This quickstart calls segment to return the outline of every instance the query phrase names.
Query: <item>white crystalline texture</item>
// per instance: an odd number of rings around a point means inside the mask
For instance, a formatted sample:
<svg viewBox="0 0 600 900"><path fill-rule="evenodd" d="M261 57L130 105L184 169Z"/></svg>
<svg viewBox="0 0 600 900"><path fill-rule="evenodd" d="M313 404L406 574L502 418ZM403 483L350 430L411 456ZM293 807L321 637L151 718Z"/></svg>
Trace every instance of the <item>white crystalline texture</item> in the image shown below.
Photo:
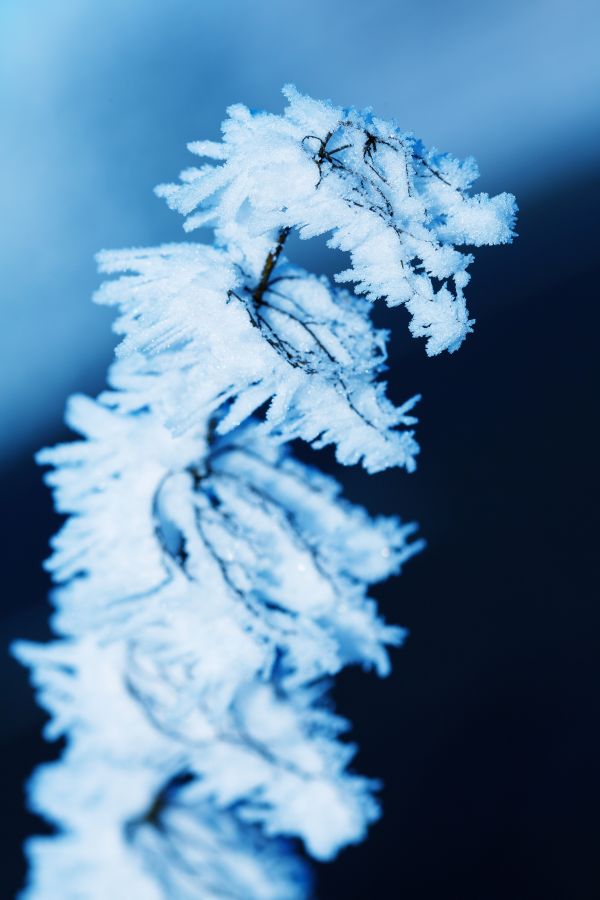
<svg viewBox="0 0 600 900"><path fill-rule="evenodd" d="M427 352L432 355L457 348L471 328L462 293L465 271L473 258L465 247L505 243L512 239L516 207L514 198L506 193L490 198L487 194L468 195L468 190L478 174L472 158L461 163L447 154L427 150L413 135L367 112L339 108L301 96L292 86L283 90L289 102L284 115L254 114L240 104L230 108L223 126L223 144L204 142L188 145L191 152L217 161L182 173L182 184L161 185L157 190L172 207L187 216L186 230L208 225L215 228L217 240L238 261L245 260L255 276L278 228L297 228L303 238L326 233L330 246L349 252L351 265L336 280L354 282L357 291L372 300L383 297L390 306L406 304L412 316L411 333L427 337ZM445 282L435 289L433 279Z"/></svg>
<svg viewBox="0 0 600 900"><path fill-rule="evenodd" d="M114 328L124 336L109 376L114 392L103 397L106 403L128 414L150 402L167 426L177 435L199 427L227 403L231 404L218 426L220 434L233 429L268 401L266 430L284 440L300 437L320 447L334 443L339 462L346 464L362 463L369 472L398 464L414 470L418 447L410 428L417 420L409 414L417 398L396 409L385 396L383 385L377 381L385 362L384 334L374 330L369 320L369 305L360 299L331 288L326 282L288 264L277 266L276 282L257 304L225 251L194 244L181 244L149 250L102 253L99 258L102 271L130 273L106 283L96 295L97 302L118 305L120 313Z"/></svg>
<svg viewBox="0 0 600 900"><path fill-rule="evenodd" d="M30 840L28 898L54 898L295 900L311 894L310 874L292 839L300 839L308 856L329 860L345 845L361 841L378 812L374 783L351 772L354 747L339 737L348 725L333 712L327 696L328 680L349 664L388 674L388 647L402 643L404 630L385 624L368 592L371 585L387 578L423 546L412 538L415 527L391 518L374 518L341 498L338 483L293 458L286 445L298 438L318 448L332 445L339 461L377 472L392 466L415 468L414 397L396 408L385 394L386 335L372 327L370 301L383 297L390 306L406 305L413 335L425 337L428 354L457 349L472 325L464 300L471 246L510 241L516 204L511 196L468 195L477 167L425 148L412 136L370 114L315 101L286 88L289 105L280 117L232 106L223 127L223 141L191 143L190 151L215 162L182 173L181 183L158 189L187 218L185 228L213 227L214 244L185 243L99 254L100 269L109 276L95 300L118 308L115 329L122 339L109 374L109 387L96 401L77 395L68 402L67 422L82 438L39 453L65 524L53 541L48 568L55 581L53 626L59 637L47 646L18 641L13 652L31 671L41 704L50 713L44 736L68 739L62 760L39 769L30 785L31 806L57 826L57 835ZM321 234L350 257L337 282L352 282L361 297L298 268L285 257L287 236L295 228L304 239Z"/></svg>

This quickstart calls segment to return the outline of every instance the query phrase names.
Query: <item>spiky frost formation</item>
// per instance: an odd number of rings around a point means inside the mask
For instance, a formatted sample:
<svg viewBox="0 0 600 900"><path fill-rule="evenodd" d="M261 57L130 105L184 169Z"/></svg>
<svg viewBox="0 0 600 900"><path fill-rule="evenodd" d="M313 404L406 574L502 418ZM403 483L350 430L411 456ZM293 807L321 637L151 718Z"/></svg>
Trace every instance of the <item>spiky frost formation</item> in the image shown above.
<svg viewBox="0 0 600 900"><path fill-rule="evenodd" d="M494 197L467 193L479 174L473 157L461 162L449 154L427 149L413 134L402 131L395 123L379 119L369 111L339 108L298 94L292 85L283 89L289 103L283 116L252 112L241 104L231 107L223 126L223 143L198 141L188 145L191 152L218 162L183 171L180 185L162 185L156 190L171 206L187 216L185 230L207 225L214 226L217 242L228 249L229 258L257 277L278 228L297 228L303 239L326 233L329 245L349 253L351 265L335 277L338 282L354 282L357 291L372 300L383 297L390 306L405 304L411 315L411 333L426 338L428 355L458 348L471 328L463 291L469 280L467 269L474 257L465 248L511 242L516 211L514 196L504 193Z"/></svg>
<svg viewBox="0 0 600 900"><path fill-rule="evenodd" d="M214 246L191 243L99 254L100 269L111 276L95 298L120 310L114 327L123 338L109 373L109 389L96 400L73 396L66 419L82 439L41 452L58 510L70 517L55 539L49 567L58 586L54 594L56 642L42 646L19 641L14 653L28 665L49 719L45 734L69 742L61 761L40 768L31 782L31 806L58 826L57 836L29 841L30 877L27 893L32 898L225 898L283 900L308 896L311 878L291 839L301 840L308 855L327 861L347 844L360 841L378 812L371 782L348 769L355 748L339 738L346 726L327 702L327 681L350 663L388 673L387 646L401 643L403 630L384 624L368 594L369 586L395 573L423 544L411 539L415 526L373 517L342 499L336 482L292 458L286 444L299 437L317 447L333 445L339 462L376 472L391 466L415 467L414 397L397 409L384 394L385 334L371 327L369 299L407 305L413 334L426 337L428 354L456 349L471 327L463 296L471 255L458 247L511 240L514 198L467 194L476 173L473 161L458 163L370 114L314 101L287 87L288 106L281 117L231 107L221 143L197 142L190 149L217 162L183 173L181 184L160 187L169 204L188 216L185 228L214 227ZM283 252L291 229L306 237L327 233L330 245L349 252L350 266L336 281L353 282L362 299L289 263Z"/></svg>

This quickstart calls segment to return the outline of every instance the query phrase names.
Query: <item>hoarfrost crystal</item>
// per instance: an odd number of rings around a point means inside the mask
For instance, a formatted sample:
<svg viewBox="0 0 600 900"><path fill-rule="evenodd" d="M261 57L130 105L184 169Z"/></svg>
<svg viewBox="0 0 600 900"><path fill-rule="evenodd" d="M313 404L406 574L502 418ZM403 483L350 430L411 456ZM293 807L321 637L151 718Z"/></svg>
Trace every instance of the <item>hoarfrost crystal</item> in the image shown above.
<svg viewBox="0 0 600 900"><path fill-rule="evenodd" d="M370 114L311 100L287 86L288 107L280 117L233 106L223 126L223 141L191 143L191 152L215 161L182 173L181 183L158 188L171 206L186 215L185 229L214 228L213 246L191 243L99 254L100 269L109 276L95 300L118 307L115 329L123 338L109 373L109 389L95 401L78 395L69 401L67 421L83 439L40 452L60 512L69 516L47 565L56 581L54 627L60 637L48 646L17 642L14 653L27 664L49 718L45 736L68 738L62 760L39 768L31 783L31 806L58 826L56 836L31 839L28 896L44 898L297 898L310 894L310 874L292 839L300 839L308 856L328 861L344 846L361 840L378 813L373 783L351 772L352 746L338 738L346 727L327 699L328 680L350 663L388 673L388 646L402 643L403 631L381 621L368 587L395 573L422 546L411 525L369 515L341 498L337 483L294 459L286 445L298 437L317 447L333 445L339 462L377 472L391 466L415 467L414 398L395 408L384 392L385 336L370 323L370 300L407 306L412 334L425 337L428 354L456 349L473 326L463 298L472 246L510 241L516 207L511 196L468 195L476 164L426 149L415 137ZM330 246L349 252L350 266L334 280L354 284L354 294L294 266L283 254L291 230L306 238L325 233Z"/></svg>

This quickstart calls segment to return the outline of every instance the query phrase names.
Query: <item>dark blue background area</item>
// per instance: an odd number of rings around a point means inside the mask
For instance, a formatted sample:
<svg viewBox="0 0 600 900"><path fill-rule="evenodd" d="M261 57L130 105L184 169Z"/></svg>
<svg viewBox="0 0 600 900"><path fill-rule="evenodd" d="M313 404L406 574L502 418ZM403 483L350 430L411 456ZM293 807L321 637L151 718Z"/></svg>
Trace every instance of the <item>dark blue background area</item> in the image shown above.
<svg viewBox="0 0 600 900"><path fill-rule="evenodd" d="M416 474L390 472L370 477L357 470L338 470L328 453L301 452L342 478L348 495L373 510L419 521L428 549L408 564L403 575L375 590L387 618L410 629L407 645L394 653L394 672L386 681L354 670L342 675L335 690L338 708L354 722L353 737L360 746L356 769L383 780L384 815L363 845L345 851L335 863L318 867L321 900L380 898L487 900L593 900L600 896L598 760L599 756L597 559L594 490L598 470L597 375L599 316L595 297L600 171L581 157L582 131L567 140L545 143L547 155L560 154L560 162L528 180L528 157L512 160L513 184L508 166L492 165L488 183L497 189L520 187L519 237L513 246L479 250L467 296L477 327L458 353L427 360L420 343L408 338L404 311L376 308L375 321L391 329L390 392L397 401L421 392L419 436L422 452ZM3 578L1 631L4 647L13 636L48 637L47 579L39 566L58 521L31 454L37 446L66 436L55 419L40 416L37 434L27 421L21 442L12 435L1 473ZM0 659L4 707L0 722L2 798L0 896L12 897L23 880L22 839L44 826L24 811L22 783L35 764L57 752L38 736L44 717L35 706L25 674L4 652ZM92 391L101 389L108 341L79 370L78 385ZM333 265L322 245L301 245L294 252L317 267ZM473 4L456 3L453 12L486 38L486 15L472 21ZM177 238L157 211L152 240ZM137 242L139 232L128 238L114 216L115 243ZM175 172L162 169L158 176L145 172L144 190ZM472 133L487 129L484 103ZM494 159L517 152L509 137ZM85 351L88 332L83 328L72 341ZM25 290L29 273L22 271L12 286ZM140 195L130 191L126 202L135 208ZM393 48L381 38L381 52L391 57ZM511 85L515 105L519 103L519 83ZM543 127L533 112L532 134ZM177 62L176 78L183 78L185 66ZM249 100L239 84L236 99ZM345 61L336 48L338 67Z"/></svg>

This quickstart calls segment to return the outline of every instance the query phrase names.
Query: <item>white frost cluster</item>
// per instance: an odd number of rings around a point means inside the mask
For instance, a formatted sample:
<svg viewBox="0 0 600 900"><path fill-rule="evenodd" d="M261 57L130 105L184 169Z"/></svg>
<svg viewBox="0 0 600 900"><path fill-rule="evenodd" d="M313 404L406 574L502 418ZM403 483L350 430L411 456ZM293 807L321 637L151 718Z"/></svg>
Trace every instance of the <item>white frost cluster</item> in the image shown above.
<svg viewBox="0 0 600 900"><path fill-rule="evenodd" d="M293 840L318 860L332 859L341 847L361 840L378 811L373 783L350 771L354 747L339 737L347 724L333 712L327 697L328 680L348 664L389 672L387 646L401 643L404 632L381 621L368 587L396 572L422 545L398 519L374 519L341 498L336 482L292 458L287 444L298 437L317 447L333 445L339 461L377 472L389 466L415 467L414 398L397 409L384 394L385 334L371 327L369 298L407 304L413 333L427 336L429 353L456 348L470 327L462 293L471 256L451 246L509 241L515 205L511 197L467 196L475 165L425 150L417 140L367 113L344 110L300 96L289 87L286 114L277 117L233 106L223 128L223 144L197 143L191 149L218 162L183 174L183 184L159 189L172 205L189 216L185 227L213 226L214 246L189 243L100 254L100 269L111 276L95 299L119 307L115 328L123 337L109 375L109 389L95 401L78 395L69 402L67 421L83 439L41 452L59 511L69 517L54 542L48 567L56 581L54 626L59 638L48 646L19 642L14 653L31 668L41 703L50 714L45 736L68 740L61 761L39 768L31 783L31 806L57 825L57 835L30 840L29 898L137 900L211 898L290 900L310 895L310 874ZM284 257L285 241L292 228L305 237L327 232L330 244L349 252L351 266L337 280L354 282L366 300L297 268Z"/></svg>
<svg viewBox="0 0 600 900"><path fill-rule="evenodd" d="M338 282L354 282L356 290L371 300L383 297L390 306L405 304L412 317L410 327L413 335L426 337L428 355L458 348L471 327L463 293L473 256L463 248L511 242L516 211L514 196L504 193L492 198L483 193L472 196L467 193L479 173L472 157L461 163L448 154L426 149L418 139L366 111L344 109L300 95L293 86L283 88L288 104L283 116L253 112L242 105L232 106L223 127L223 143L200 141L189 145L190 152L217 162L182 172L180 185L162 185L156 190L173 208L186 215L186 231L209 225L215 229L217 244L227 248L230 259L247 273L257 276L277 228L296 228L303 239L326 233L329 246L349 252L351 266L336 276Z"/></svg>
<svg viewBox="0 0 600 900"><path fill-rule="evenodd" d="M375 331L369 319L370 303L343 291L333 291L326 281L281 261L266 293L256 302L249 287L255 279L233 263L226 250L198 244L177 244L150 250L130 250L99 254L101 271L133 273L105 283L96 296L97 302L118 305L121 313L114 326L124 336L109 376L114 391L101 399L118 411L129 414L150 403L162 422L176 435L204 427L207 420L229 404L215 428L220 435L231 431L268 402L265 429L282 441L302 438L318 447L334 443L339 462L350 465L361 461L370 473L398 464L414 470L418 448L410 427L417 421L409 414L418 396L396 409L385 396L385 386L377 380L385 364L385 332Z"/></svg>

